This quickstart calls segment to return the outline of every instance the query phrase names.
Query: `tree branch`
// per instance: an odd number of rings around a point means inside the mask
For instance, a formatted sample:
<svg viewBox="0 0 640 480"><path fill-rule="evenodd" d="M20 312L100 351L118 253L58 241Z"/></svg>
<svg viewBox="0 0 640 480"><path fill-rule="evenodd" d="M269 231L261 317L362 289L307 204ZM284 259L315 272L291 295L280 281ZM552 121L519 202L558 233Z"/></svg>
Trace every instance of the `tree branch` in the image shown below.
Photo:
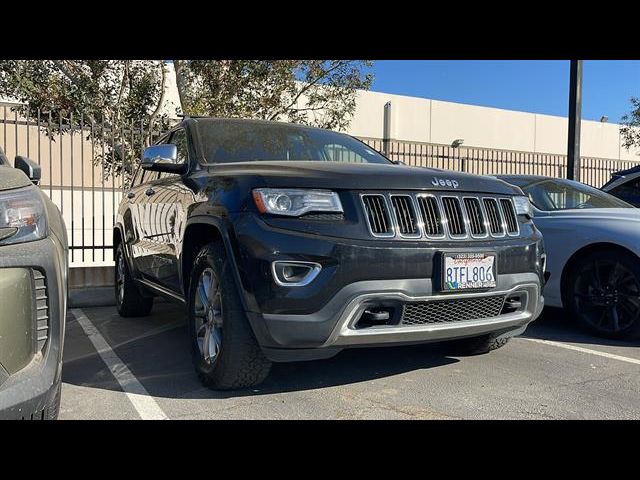
<svg viewBox="0 0 640 480"><path fill-rule="evenodd" d="M290 103L285 107L275 112L268 120L275 120L278 115L285 113L294 105L295 105L301 96L313 86L318 82L324 78L330 73L339 67L342 63L341 61L337 61L337 62L334 66L327 70L312 81L305 84L305 85L298 93Z"/></svg>

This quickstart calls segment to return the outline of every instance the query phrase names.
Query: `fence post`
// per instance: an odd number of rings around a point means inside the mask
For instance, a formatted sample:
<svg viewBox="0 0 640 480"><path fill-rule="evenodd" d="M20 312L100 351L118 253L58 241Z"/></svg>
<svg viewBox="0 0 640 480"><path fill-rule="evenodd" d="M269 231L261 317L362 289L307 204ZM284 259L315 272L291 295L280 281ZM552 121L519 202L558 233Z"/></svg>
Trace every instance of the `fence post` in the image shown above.
<svg viewBox="0 0 640 480"><path fill-rule="evenodd" d="M383 120L383 154L389 158L389 147L391 136L391 102L389 101L384 105Z"/></svg>

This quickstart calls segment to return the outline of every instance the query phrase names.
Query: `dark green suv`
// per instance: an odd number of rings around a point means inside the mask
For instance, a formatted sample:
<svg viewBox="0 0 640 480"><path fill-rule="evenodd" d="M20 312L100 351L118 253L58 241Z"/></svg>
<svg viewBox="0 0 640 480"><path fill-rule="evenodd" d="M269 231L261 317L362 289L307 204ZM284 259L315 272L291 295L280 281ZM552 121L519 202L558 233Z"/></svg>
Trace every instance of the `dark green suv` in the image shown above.
<svg viewBox="0 0 640 480"><path fill-rule="evenodd" d="M60 401L62 357L66 308L68 266L66 230L59 210L36 185L40 178L40 169L34 162L23 157L16 157L14 169L10 167L4 153L0 149L0 419L57 419Z"/></svg>

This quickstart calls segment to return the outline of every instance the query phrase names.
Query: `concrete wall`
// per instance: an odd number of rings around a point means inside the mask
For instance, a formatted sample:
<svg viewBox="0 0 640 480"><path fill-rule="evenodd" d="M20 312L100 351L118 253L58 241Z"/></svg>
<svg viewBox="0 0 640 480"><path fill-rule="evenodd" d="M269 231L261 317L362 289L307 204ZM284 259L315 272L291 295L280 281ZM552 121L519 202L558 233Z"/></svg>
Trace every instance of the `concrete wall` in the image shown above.
<svg viewBox="0 0 640 480"><path fill-rule="evenodd" d="M542 153L566 154L568 121L566 117L561 117L470 105L368 91L359 91L356 110L347 132L357 136L379 138L383 137L384 121L384 105L391 101L391 138L406 141L422 142L448 145L458 138L464 139L464 145L469 146ZM640 149L628 151L622 147L618 124L582 120L581 133L581 156L640 161Z"/></svg>

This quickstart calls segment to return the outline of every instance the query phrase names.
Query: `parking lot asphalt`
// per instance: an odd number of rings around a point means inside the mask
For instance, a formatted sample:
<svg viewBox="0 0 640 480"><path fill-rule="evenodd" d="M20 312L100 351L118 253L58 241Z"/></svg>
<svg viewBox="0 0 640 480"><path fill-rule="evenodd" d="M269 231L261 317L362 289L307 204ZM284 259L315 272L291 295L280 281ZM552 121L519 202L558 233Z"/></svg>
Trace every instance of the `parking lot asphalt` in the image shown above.
<svg viewBox="0 0 640 480"><path fill-rule="evenodd" d="M68 318L64 359L61 419L475 419L640 419L640 342L611 341L591 336L575 327L561 310L547 310L526 332L503 348L485 355L464 357L450 356L441 344L345 350L332 359L312 362L276 364L264 384L254 389L230 392L215 392L201 386L192 367L187 339L185 315L181 308L165 303L157 303L150 317L131 319L120 318L113 307L71 309Z"/></svg>

